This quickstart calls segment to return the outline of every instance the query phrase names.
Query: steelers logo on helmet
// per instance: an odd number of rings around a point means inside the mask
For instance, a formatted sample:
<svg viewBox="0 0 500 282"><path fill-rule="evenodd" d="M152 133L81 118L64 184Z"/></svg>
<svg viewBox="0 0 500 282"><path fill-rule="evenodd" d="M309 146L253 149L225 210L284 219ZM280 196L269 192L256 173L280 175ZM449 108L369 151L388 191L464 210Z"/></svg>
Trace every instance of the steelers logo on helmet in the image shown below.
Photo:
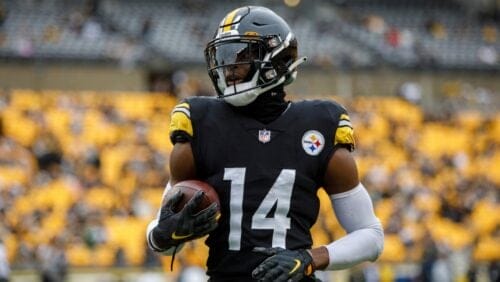
<svg viewBox="0 0 500 282"><path fill-rule="evenodd" d="M302 138L302 145L305 152L310 155L315 156L320 154L324 147L325 141L324 136L318 131L314 130L310 130L306 132L305 132Z"/></svg>
<svg viewBox="0 0 500 282"><path fill-rule="evenodd" d="M271 10L264 7L249 6L236 9L227 14L220 23L213 40L208 43L205 52L208 72L218 96L234 106L242 106L250 104L261 94L281 84L289 84L295 79L298 65L305 61L305 57L297 59L297 39L286 22Z"/></svg>

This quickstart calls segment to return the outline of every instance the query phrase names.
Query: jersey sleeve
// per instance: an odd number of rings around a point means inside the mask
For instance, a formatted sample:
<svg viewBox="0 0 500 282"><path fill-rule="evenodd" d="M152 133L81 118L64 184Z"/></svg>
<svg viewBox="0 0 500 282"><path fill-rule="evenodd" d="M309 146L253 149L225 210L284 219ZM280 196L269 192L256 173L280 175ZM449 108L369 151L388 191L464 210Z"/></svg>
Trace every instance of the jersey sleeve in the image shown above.
<svg viewBox="0 0 500 282"><path fill-rule="evenodd" d="M190 106L188 102L184 101L174 107L171 113L170 125L169 132L171 142L174 144L178 142L190 142L193 137L193 128L191 119Z"/></svg>
<svg viewBox="0 0 500 282"><path fill-rule="evenodd" d="M355 147L354 130L348 113L346 109L341 105L335 102L331 102L326 104L330 115L331 124L333 131L333 145L334 149L340 147L347 148L350 152L354 151Z"/></svg>
<svg viewBox="0 0 500 282"><path fill-rule="evenodd" d="M354 130L348 114L344 108L340 113L338 118L338 122L334 138L334 147L340 146L346 148L350 151L354 151L355 147Z"/></svg>

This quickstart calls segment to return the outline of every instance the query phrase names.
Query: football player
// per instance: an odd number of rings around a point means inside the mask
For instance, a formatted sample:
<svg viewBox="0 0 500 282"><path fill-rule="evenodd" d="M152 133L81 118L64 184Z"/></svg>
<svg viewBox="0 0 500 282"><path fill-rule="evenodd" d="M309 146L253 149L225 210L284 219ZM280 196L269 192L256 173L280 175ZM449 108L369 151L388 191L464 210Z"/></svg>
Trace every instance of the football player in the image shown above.
<svg viewBox="0 0 500 282"><path fill-rule="evenodd" d="M180 197L176 195L163 204L157 218L149 224L147 234L148 245L155 251L171 253L185 242L209 234L206 244L210 247L206 271L212 281L314 281L314 270L336 270L348 268L362 262L376 260L382 251L384 238L382 226L374 213L372 202L366 189L359 181L356 163L351 153L354 149L353 129L347 111L335 101L310 101L290 102L285 100L284 86L296 79L298 65L306 60L297 56L297 40L286 22L272 11L263 7L251 6L235 9L223 18L212 41L208 43L205 52L209 75L219 97L193 97L181 102L172 110L170 134L174 147L170 157L171 178L165 191L180 181L199 178L215 187L220 199L220 215L217 207L213 205L198 213L193 212L203 194L197 194L178 214L171 210ZM319 208L317 192L322 187L330 196L336 216L347 235L327 245L313 248L310 229L317 219Z"/></svg>

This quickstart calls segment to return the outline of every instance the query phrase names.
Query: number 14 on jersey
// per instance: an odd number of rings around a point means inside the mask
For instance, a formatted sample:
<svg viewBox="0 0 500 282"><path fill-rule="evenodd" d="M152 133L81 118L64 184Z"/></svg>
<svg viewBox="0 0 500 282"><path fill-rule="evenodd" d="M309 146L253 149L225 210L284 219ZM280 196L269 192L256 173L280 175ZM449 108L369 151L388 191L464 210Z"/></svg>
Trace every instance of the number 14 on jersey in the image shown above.
<svg viewBox="0 0 500 282"><path fill-rule="evenodd" d="M252 217L251 228L258 230L273 230L272 241L272 247L279 247L286 248L286 238L287 230L290 229L291 219L287 216L290 208L291 198L295 180L296 171L292 169L283 169ZM230 202L229 207L230 215L229 224L230 228L228 241L230 250L238 251L241 247L243 208L243 204L246 168L238 167L240 168L225 168L224 175L224 180L230 181ZM276 209L272 218L267 216L276 204Z"/></svg>

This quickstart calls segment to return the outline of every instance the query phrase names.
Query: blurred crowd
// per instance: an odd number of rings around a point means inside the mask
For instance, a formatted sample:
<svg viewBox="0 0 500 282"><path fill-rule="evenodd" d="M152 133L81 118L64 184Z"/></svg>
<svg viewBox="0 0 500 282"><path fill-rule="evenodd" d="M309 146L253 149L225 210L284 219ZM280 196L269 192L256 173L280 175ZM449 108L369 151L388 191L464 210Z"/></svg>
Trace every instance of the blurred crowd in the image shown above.
<svg viewBox="0 0 500 282"><path fill-rule="evenodd" d="M68 274L68 267L122 267L133 266L170 268L170 258L159 257L148 250L145 243L145 227L158 210L164 185L168 180L168 160L171 147L168 132L170 110L177 102L176 96L163 93L111 93L13 90L0 92L0 242L0 282L5 264L12 269L36 268L47 281L59 281ZM450 113L443 120L427 114L420 106L397 97L360 97L342 102L348 108L355 127L357 146L355 153L362 180L371 193L377 214L384 225L386 234L385 250L377 264L364 266L361 273L366 279L385 280L422 277L433 278L437 281L455 281L485 275L498 282L500 251L500 113L486 115L475 110ZM320 193L322 215L313 230L315 245L324 244L342 236L343 232L332 213L327 195ZM173 268L177 272L191 265L203 267L207 252L202 240L187 244L177 257ZM414 267L403 267L409 263Z"/></svg>
<svg viewBox="0 0 500 282"><path fill-rule="evenodd" d="M325 67L358 68L368 68L390 64L405 68L500 69L499 7L490 7L491 14L478 12L468 4L485 1L380 0L375 2L359 0L320 1L296 1L297 6L287 5L288 1L261 1L260 4L268 6L288 20L300 43L301 52L314 64ZM40 58L47 59L68 59L108 61L118 62L125 70L145 65L154 66L161 60L178 63L203 63L202 50L213 35L213 27L225 14L236 7L234 2L222 0L215 1L199 0L193 1L155 0L141 1L87 0L75 1L53 0L0 0L0 57L24 59ZM256 1L240 0L237 5L253 5ZM185 32L178 33L178 26Z"/></svg>
<svg viewBox="0 0 500 282"><path fill-rule="evenodd" d="M168 178L167 171L168 152L171 147L168 138L168 117L171 109L176 102L174 98L159 94L131 93L64 93L21 91L3 93L1 101L2 122L0 144L0 235L6 245L7 256L13 267L51 269L49 275L64 275L66 265L77 266L114 266L140 265L149 263L158 264L158 258L150 259L144 243L144 232L147 222L155 213L161 199L161 192Z"/></svg>
<svg viewBox="0 0 500 282"><path fill-rule="evenodd" d="M475 277L475 262L496 262L491 265L491 275L498 275L498 262L500 258L500 178L497 172L500 171L500 116L497 112L489 117L477 111L448 112L446 116L434 113L425 114L420 107L402 100L387 98L359 98L351 104L359 148L357 153L363 182L370 190L375 202L376 213L383 223L386 235L386 245L381 260L394 262L413 261L422 263L420 276L433 277L432 281L460 281L467 277ZM412 277L414 273L398 273L403 276Z"/></svg>

